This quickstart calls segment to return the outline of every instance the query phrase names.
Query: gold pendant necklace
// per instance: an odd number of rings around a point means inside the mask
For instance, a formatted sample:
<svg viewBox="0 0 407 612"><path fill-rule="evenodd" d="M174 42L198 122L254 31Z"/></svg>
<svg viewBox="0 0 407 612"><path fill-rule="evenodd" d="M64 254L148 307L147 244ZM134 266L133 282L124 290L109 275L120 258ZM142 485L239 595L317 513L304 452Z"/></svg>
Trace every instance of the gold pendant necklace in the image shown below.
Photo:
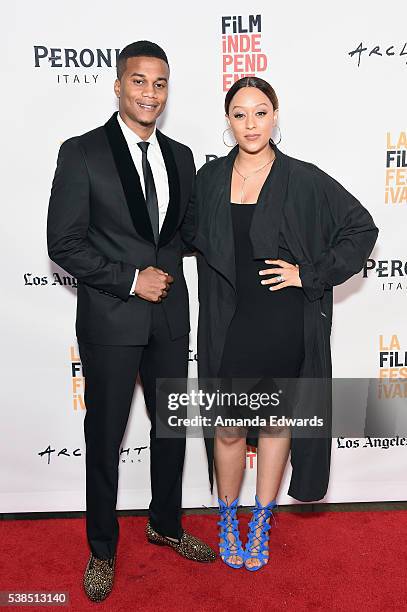
<svg viewBox="0 0 407 612"><path fill-rule="evenodd" d="M247 179L253 176L265 168L265 167L274 162L275 158L275 155L274 157L260 168L251 173L246 176L245 176L241 173L237 167L236 160L234 163L234 168L238 174L243 180L240 197L240 203L243 204L244 193L244 189L245 183Z"/></svg>

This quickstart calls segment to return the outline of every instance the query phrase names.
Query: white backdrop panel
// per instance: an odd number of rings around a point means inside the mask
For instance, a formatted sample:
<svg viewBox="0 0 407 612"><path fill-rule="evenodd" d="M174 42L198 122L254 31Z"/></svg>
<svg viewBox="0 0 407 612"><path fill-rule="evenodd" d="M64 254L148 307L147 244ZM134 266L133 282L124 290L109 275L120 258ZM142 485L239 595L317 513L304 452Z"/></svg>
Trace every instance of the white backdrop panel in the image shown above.
<svg viewBox="0 0 407 612"><path fill-rule="evenodd" d="M68 48L76 50L119 49L136 39L153 39L166 49L171 67L170 99L160 129L192 147L198 168L206 161L206 155L223 155L226 151L221 138L225 125L223 111L222 16L239 16L244 26L251 15L261 15L260 46L268 61L267 71L257 73L273 83L280 100L281 149L287 154L316 163L346 186L371 211L381 234L371 258L376 270L359 274L336 290L332 348L335 377L379 376L379 340L397 336L401 355L407 348L405 275L385 275L392 260L407 261L405 236L406 202L384 204L387 133L395 143L405 130L407 51L405 28L407 7L403 1L392 3L394 19L388 19L381 3L369 3L369 21L364 6L348 0L335 4L321 1L283 3L226 1L194 8L156 0L154 11L125 0L119 6L105 2L40 3L18 1L4 5L1 35L5 91L1 116L3 169L2 278L3 282L2 367L1 512L79 510L85 507L84 488L83 391L80 364L74 366L77 377L71 376L77 350L74 333L75 287L60 285L53 275L68 276L49 261L46 249L46 217L49 194L59 146L64 139L84 132L105 122L117 105L113 92L114 66L53 66L49 58L54 47L54 58ZM326 501L406 500L406 447L366 448L357 448L340 448L334 440L331 481ZM146 508L150 497L148 448L149 426L141 391L137 388L121 456L118 508ZM216 503L209 493L206 463L202 440L188 440L183 501L187 508ZM184 264L190 295L192 325L190 375L195 376L197 299L195 259L187 258ZM253 502L256 460L249 452L241 502L247 505ZM291 468L287 468L279 499L281 505L296 502L286 495ZM44 47L48 55L35 66L34 46ZM348 54L362 42L367 49L359 58ZM367 54L378 44L383 55Z"/></svg>

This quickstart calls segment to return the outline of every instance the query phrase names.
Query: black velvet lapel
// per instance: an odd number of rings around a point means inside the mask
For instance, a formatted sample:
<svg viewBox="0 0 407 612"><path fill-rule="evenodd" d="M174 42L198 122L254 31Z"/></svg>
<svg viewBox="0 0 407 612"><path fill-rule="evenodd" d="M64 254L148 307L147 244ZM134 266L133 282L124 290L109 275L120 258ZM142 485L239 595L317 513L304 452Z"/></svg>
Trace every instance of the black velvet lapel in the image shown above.
<svg viewBox="0 0 407 612"><path fill-rule="evenodd" d="M107 136L126 199L129 210L135 229L144 239L155 244L154 237L148 212L138 173L135 167L126 141L117 119L117 113L114 113L105 126Z"/></svg>
<svg viewBox="0 0 407 612"><path fill-rule="evenodd" d="M158 245L160 247L169 242L173 236L177 228L180 210L180 185L179 174L175 159L174 154L167 138L158 129L156 132L157 138L164 160L167 172L169 187L169 202L165 218L161 230Z"/></svg>

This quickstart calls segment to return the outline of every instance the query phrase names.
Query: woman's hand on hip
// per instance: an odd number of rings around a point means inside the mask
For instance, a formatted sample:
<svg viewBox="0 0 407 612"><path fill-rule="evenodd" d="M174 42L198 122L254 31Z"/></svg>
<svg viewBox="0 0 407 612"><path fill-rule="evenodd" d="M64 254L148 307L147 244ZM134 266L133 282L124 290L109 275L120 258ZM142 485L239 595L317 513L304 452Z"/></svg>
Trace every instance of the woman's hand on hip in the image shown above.
<svg viewBox="0 0 407 612"><path fill-rule="evenodd" d="M278 290L289 286L302 287L302 282L300 278L298 264L292 264L280 259L274 260L265 260L265 263L274 265L279 267L269 268L259 271L259 275L279 274L277 277L263 279L261 282L264 285L269 285L269 290Z"/></svg>

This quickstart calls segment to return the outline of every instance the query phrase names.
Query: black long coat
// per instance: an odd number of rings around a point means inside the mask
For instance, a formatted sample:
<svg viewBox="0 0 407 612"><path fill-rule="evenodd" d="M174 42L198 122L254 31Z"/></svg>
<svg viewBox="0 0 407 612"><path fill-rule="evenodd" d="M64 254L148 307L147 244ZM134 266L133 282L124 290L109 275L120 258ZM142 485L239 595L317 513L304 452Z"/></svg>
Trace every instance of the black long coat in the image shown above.
<svg viewBox="0 0 407 612"><path fill-rule="evenodd" d="M329 425L331 416L331 383L332 374L330 344L334 286L342 283L361 270L372 250L378 235L378 230L369 213L360 202L335 180L313 164L298 160L284 154L273 144L276 159L259 196L250 231L254 259L274 259L278 257L279 237L281 233L298 266L304 294L304 332L305 356L301 372L301 378L316 378L326 380L328 385L318 387L318 397L313 396L314 391L306 384L301 392L304 407L318 402L318 414L323 414ZM195 226L194 246L197 250L199 282L198 365L200 378L215 378L218 373L227 331L236 308L236 290L234 242L230 208L230 193L233 164L238 151L237 145L227 156L208 162L197 173L194 208ZM315 501L325 496L329 481L331 437L331 436L307 438L293 437L291 441L291 462L293 469L288 495L302 501ZM210 480L213 485L213 438L205 437Z"/></svg>

